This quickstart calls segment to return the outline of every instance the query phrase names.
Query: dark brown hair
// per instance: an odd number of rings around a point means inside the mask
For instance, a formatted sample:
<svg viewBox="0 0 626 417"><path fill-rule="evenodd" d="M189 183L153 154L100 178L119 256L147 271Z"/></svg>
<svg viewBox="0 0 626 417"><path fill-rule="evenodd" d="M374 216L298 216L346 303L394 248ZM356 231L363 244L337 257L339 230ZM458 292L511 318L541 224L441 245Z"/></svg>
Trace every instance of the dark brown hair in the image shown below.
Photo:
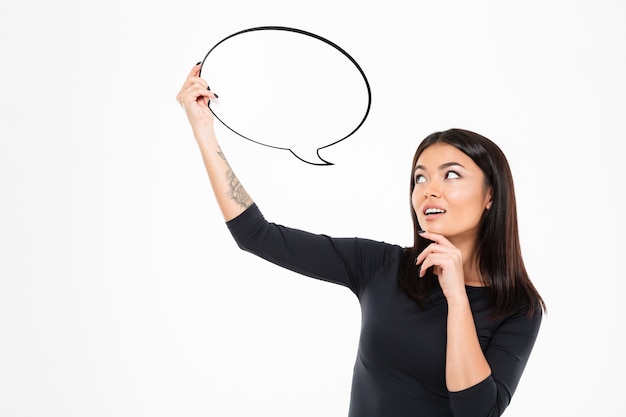
<svg viewBox="0 0 626 417"><path fill-rule="evenodd" d="M478 267L483 281L489 292L489 304L492 309L490 317L494 319L504 318L521 310L532 316L540 309L545 310L545 303L529 278L522 257L519 238L515 195L512 175L507 159L499 147L490 140L476 133L460 129L451 129L446 131L433 133L424 139L417 148L411 168L410 198L415 186L414 171L418 158L425 149L436 143L445 143L453 146L469 156L483 171L487 184L493 191L491 208L485 211L480 221L477 248ZM430 242L419 235L420 226L415 212L411 203L411 212L414 229L414 246L404 249L399 272L401 286L405 293L418 302L420 306L424 307L435 280L419 277L415 259L426 247Z"/></svg>

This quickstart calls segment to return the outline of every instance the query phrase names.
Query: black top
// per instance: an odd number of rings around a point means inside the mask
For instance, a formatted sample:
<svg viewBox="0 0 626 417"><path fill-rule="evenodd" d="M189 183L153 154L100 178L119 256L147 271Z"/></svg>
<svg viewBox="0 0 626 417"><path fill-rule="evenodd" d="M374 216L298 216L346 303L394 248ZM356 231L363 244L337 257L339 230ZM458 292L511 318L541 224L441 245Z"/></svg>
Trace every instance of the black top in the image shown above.
<svg viewBox="0 0 626 417"><path fill-rule="evenodd" d="M353 377L349 417L456 416L500 416L507 407L516 388L536 338L541 322L540 310L532 319L520 312L504 320L488 321L488 289L483 287L466 287L481 346L492 371L490 376L476 385L459 392L450 392L446 389L445 370L447 304L438 282L434 286L429 303L423 310L400 289L398 276L399 262L402 250L400 246L359 238L333 238L323 235L317 235L267 222L255 204L227 224L239 247L278 265L308 276L343 285L351 289L360 301L362 316L362 327Z"/></svg>

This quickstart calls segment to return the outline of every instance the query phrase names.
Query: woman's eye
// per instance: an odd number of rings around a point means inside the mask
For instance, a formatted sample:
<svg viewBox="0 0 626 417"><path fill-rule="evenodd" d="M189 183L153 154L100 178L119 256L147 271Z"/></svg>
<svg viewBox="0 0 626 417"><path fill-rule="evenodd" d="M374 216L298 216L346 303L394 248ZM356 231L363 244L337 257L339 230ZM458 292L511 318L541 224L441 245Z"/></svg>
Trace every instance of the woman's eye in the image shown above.
<svg viewBox="0 0 626 417"><path fill-rule="evenodd" d="M447 179L451 179L460 178L460 176L454 171L448 171L446 174L445 178Z"/></svg>
<svg viewBox="0 0 626 417"><path fill-rule="evenodd" d="M426 181L425 177L422 175L416 175L415 178L415 183L417 184L422 183Z"/></svg>

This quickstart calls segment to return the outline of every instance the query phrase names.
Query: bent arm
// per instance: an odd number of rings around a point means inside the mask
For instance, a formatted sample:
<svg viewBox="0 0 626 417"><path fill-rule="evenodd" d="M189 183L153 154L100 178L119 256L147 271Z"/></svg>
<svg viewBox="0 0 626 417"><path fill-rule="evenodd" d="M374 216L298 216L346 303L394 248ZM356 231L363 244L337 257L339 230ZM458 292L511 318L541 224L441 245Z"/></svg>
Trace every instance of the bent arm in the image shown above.
<svg viewBox="0 0 626 417"><path fill-rule="evenodd" d="M209 107L210 100L217 99L216 95L210 90L206 81L199 77L200 64L196 64L192 69L177 96L177 100L185 110L195 138L200 150L206 171L219 206L226 221L233 220L254 203L234 173L219 145L214 128L214 117Z"/></svg>
<svg viewBox="0 0 626 417"><path fill-rule="evenodd" d="M469 388L486 379L491 373L491 368L481 348L477 334L473 316L467 295L448 300L446 367L446 383L449 391L456 392Z"/></svg>
<svg viewBox="0 0 626 417"><path fill-rule="evenodd" d="M536 340L541 323L542 317L542 311L538 309L533 317L527 317L525 310L507 319L498 327L485 351L485 356L490 366L492 372L486 379L471 387L464 390L450 393L450 403L455 416L464 417L496 417L501 415L509 405L518 385Z"/></svg>

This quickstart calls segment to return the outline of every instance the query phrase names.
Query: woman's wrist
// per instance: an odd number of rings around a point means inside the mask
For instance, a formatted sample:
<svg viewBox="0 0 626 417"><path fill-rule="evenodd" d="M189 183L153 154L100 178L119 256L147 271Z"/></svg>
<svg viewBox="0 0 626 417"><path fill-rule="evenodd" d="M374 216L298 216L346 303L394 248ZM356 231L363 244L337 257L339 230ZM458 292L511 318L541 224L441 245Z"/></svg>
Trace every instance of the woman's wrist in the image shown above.
<svg viewBox="0 0 626 417"><path fill-rule="evenodd" d="M195 138L197 142L202 142L206 143L213 142L217 142L217 138L215 133L214 128L212 123L205 123L198 125L192 125L192 130Z"/></svg>
<svg viewBox="0 0 626 417"><path fill-rule="evenodd" d="M466 292L464 291L456 294L452 294L446 297L447 302L449 310L452 308L465 309L465 308L469 309L470 306L469 299Z"/></svg>

